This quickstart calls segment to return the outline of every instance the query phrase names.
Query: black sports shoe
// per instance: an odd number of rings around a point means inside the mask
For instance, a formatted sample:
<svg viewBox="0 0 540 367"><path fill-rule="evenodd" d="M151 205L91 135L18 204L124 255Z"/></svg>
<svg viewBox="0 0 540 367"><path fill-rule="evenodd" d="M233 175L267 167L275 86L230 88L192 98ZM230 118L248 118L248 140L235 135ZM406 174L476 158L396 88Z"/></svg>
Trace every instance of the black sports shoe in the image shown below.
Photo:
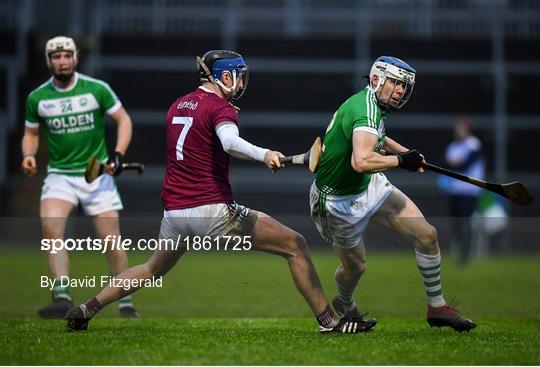
<svg viewBox="0 0 540 367"><path fill-rule="evenodd" d="M74 305L72 301L64 298L57 298L53 303L38 310L37 313L40 316L46 319L61 318L65 318L66 314Z"/></svg>
<svg viewBox="0 0 540 367"><path fill-rule="evenodd" d="M366 320L362 317L351 318L353 317L345 317L340 319L337 325L331 328L327 328L319 325L319 331L322 333L338 332L339 333L349 333L354 334L362 332L369 332L374 328L377 323L376 319L370 319Z"/></svg>
<svg viewBox="0 0 540 367"><path fill-rule="evenodd" d="M121 317L128 318L139 318L140 316L136 309L132 306L122 306L124 307L120 307L119 310Z"/></svg>
<svg viewBox="0 0 540 367"><path fill-rule="evenodd" d="M357 308L356 305L351 309L347 309L346 311L346 307L339 298L338 296L337 297L336 295L332 301L332 305L335 311L338 315L338 316L343 317L360 318L363 316L362 315Z"/></svg>
<svg viewBox="0 0 540 367"><path fill-rule="evenodd" d="M77 331L86 331L88 326L88 322L90 321L91 317L85 305L76 306L70 309L67 313L65 317L67 320L67 326L66 331L70 332Z"/></svg>
<svg viewBox="0 0 540 367"><path fill-rule="evenodd" d="M427 316L427 320L428 324L432 327L442 327L446 326L451 327L456 331L460 332L467 331L467 332L476 327L476 324L471 320L465 318L458 313L457 307L457 302L452 301L449 305L445 305L441 307L432 307L428 305Z"/></svg>

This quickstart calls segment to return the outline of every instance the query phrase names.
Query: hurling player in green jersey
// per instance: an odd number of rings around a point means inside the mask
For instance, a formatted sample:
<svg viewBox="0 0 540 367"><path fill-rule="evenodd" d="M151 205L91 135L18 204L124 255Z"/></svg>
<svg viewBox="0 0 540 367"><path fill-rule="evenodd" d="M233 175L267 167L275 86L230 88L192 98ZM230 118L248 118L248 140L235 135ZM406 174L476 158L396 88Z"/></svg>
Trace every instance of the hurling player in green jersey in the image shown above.
<svg viewBox="0 0 540 367"><path fill-rule="evenodd" d="M428 223L419 209L405 194L391 184L381 171L398 167L413 171L423 172L422 165L425 158L415 150L411 150L386 136L385 121L387 114L403 107L411 96L415 81L416 71L405 62L394 57L382 56L375 61L371 68L368 86L344 102L334 115L324 137L322 158L310 194L311 215L321 235L333 246L341 261L341 265L336 269L335 276L338 292L332 304L339 315L362 318L353 298L353 293L366 267L365 249L362 235L370 219L377 223L402 235L414 245L417 264L424 282L427 299L427 321L432 326L449 326L458 331L467 331L475 327L475 323L461 316L452 305L447 304L442 295L441 276L441 259L436 228ZM381 148L396 155L381 155Z"/></svg>
<svg viewBox="0 0 540 367"><path fill-rule="evenodd" d="M22 141L22 169L29 177L37 173L37 154L40 130L46 133L50 158L41 194L40 214L44 239L64 239L66 221L73 209L80 204L86 214L93 217L97 235L103 238L120 235L118 213L123 207L112 176L106 173L90 184L86 183L84 176L85 167L91 157L96 156L100 161L108 163L108 171L113 175L120 173L122 160L132 137L132 123L130 117L108 84L76 72L78 61L78 50L72 38L61 36L50 39L46 44L45 51L46 63L52 75L50 79L30 93L27 97L25 131ZM37 311L40 316L46 318L62 318L73 305L69 288L69 258L66 248L59 251L43 248L46 252L52 285L52 304ZM127 254L122 249L108 249L106 255L110 274L115 275L128 268ZM109 115L117 126L117 140L114 154L109 157L105 143L104 128L104 114ZM130 300L127 296L119 304L121 316L139 317Z"/></svg>

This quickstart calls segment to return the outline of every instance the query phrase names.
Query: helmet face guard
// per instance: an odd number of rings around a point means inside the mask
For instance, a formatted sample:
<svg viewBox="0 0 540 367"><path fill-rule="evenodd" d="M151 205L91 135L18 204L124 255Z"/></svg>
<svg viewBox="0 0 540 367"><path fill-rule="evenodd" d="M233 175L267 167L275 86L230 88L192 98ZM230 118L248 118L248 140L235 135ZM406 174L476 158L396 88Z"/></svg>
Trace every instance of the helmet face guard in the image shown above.
<svg viewBox="0 0 540 367"><path fill-rule="evenodd" d="M202 58L198 58L198 69L201 77L201 81L208 81L219 86L222 91L230 95L230 100L236 100L240 99L246 90L249 78L249 69L247 65L240 54L232 51L222 50L208 51ZM233 85L227 88L221 81L222 73L228 73L233 80Z"/></svg>
<svg viewBox="0 0 540 367"><path fill-rule="evenodd" d="M393 89L385 100L381 97L377 97L378 102L382 108L388 111L393 111L398 110L406 104L412 94L414 88L414 84L397 78L391 74L387 74L384 78L384 82L380 88L382 89L386 83L393 83ZM403 84L403 92L397 103L392 104L392 97L395 91L399 84Z"/></svg>
<svg viewBox="0 0 540 367"><path fill-rule="evenodd" d="M377 85L374 88L370 86L375 93L380 89L382 90L385 86L387 81L393 83L393 89L387 98L383 99L382 92L380 97L375 94L379 105L383 110L390 111L394 111L399 109L407 103L411 96L414 88L416 71L411 66L399 59L392 57L382 56L377 59L371 68L370 77L370 82L374 74L379 77ZM403 91L399 99L392 104L392 97L398 85L402 85Z"/></svg>

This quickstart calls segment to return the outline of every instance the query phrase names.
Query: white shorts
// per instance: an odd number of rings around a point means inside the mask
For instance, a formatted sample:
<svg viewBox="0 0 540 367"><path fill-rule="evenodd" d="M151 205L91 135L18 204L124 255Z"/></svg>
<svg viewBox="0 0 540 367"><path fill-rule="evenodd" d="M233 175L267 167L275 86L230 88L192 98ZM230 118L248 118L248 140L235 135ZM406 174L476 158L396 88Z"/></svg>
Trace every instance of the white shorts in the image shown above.
<svg viewBox="0 0 540 367"><path fill-rule="evenodd" d="M41 200L54 198L67 201L76 205L80 204L86 214L90 216L95 216L105 212L124 209L119 194L112 176L108 174L103 174L90 184L88 184L83 176L71 176L53 173L49 173L45 179L42 187Z"/></svg>
<svg viewBox="0 0 540 367"><path fill-rule="evenodd" d="M370 219L385 201L393 190L393 186L383 173L375 173L371 177L367 190L360 194L355 195L339 196L327 195L319 191L314 182L311 187L310 194L310 200L311 216L321 236L328 242L335 246L343 248L352 248L357 246L362 243L362 235Z"/></svg>
<svg viewBox="0 0 540 367"><path fill-rule="evenodd" d="M228 204L220 203L218 204L209 204L191 208L176 210L164 211L160 232L160 238L173 239L179 236L202 236L216 237L228 235L231 236L250 236L258 216L257 212L236 203Z"/></svg>

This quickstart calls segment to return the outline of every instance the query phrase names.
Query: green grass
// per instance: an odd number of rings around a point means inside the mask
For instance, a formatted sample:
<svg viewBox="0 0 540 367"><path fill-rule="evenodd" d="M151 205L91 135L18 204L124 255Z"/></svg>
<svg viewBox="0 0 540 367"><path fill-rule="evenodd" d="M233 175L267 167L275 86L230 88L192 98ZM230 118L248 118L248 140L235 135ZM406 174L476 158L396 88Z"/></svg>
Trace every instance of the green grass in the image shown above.
<svg viewBox="0 0 540 367"><path fill-rule="evenodd" d="M463 313L475 320L480 325L474 332L459 334L447 329L430 329L425 321L425 304L422 283L416 267L413 253L401 254L371 254L368 259L368 270L357 292L356 298L361 308L380 321L373 333L353 335L319 335L309 309L295 289L285 262L278 257L257 253L209 253L188 254L164 279L162 289L145 289L135 294L134 301L143 316L140 320L120 320L116 305L111 305L92 321L86 334L64 333L65 321L46 321L34 317L36 309L49 302L49 291L39 288L39 276L48 274L44 257L39 252L0 250L0 364L129 364L195 364L341 365L363 364L448 365L540 365L540 267L537 259L524 257L494 258L463 268L455 267L449 259L443 264L443 289L448 300L457 295ZM72 254L72 275L77 277L106 274L105 259L97 253ZM332 275L338 260L331 252L315 252L313 257L328 297L335 293ZM73 289L72 294L78 303L91 297L98 289ZM147 254L130 254L131 264L146 260Z"/></svg>

